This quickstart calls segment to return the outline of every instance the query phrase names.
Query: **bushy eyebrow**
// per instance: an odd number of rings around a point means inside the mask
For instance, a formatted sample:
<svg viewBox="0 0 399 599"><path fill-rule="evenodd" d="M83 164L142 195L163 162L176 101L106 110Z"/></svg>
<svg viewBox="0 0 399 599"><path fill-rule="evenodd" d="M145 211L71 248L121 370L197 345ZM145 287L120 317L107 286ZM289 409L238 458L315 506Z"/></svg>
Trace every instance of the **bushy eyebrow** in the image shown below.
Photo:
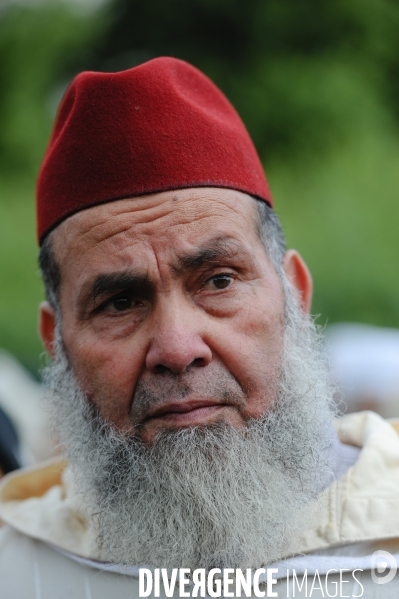
<svg viewBox="0 0 399 599"><path fill-rule="evenodd" d="M102 274L97 275L94 281L85 286L79 295L78 304L80 298L83 303L83 309L86 309L91 302L96 303L100 299L104 297L109 297L122 291L127 290L131 291L137 294L149 296L153 293L153 286L145 275L134 273L127 271Z"/></svg>
<svg viewBox="0 0 399 599"><path fill-rule="evenodd" d="M91 299L95 301L100 296L109 295L127 288L142 291L149 291L152 289L152 285L146 276L142 275L134 274L127 272L120 273L102 274L97 276L94 282L91 293Z"/></svg>
<svg viewBox="0 0 399 599"><path fill-rule="evenodd" d="M214 263L224 259L232 259L242 247L235 240L224 237L219 237L212 240L205 245L195 250L180 255L176 263L172 267L175 273L180 275L188 271L198 269L205 265Z"/></svg>

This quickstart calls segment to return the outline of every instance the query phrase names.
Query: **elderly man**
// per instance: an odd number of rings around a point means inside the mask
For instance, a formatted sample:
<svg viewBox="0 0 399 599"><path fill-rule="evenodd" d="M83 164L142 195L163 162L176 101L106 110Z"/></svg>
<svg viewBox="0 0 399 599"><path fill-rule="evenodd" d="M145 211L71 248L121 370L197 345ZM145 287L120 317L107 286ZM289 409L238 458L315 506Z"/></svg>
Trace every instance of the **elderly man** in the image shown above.
<svg viewBox="0 0 399 599"><path fill-rule="evenodd" d="M239 570L259 570L251 591L255 596L346 596L385 597L399 588L392 574L394 566L375 568L375 550L399 551L399 438L393 426L371 413L354 414L333 425L331 395L317 331L309 317L312 287L309 271L297 251L287 250L259 159L239 117L223 95L205 76L183 61L161 57L133 69L117 74L83 73L72 83L61 105L38 182L38 233L41 246L40 260L47 296L40 313L40 333L53 362L45 372L53 423L66 459L8 476L2 484L0 514L5 523L0 540L1 597L12 598L138 597L139 566L169 569L165 581L173 586L173 568L185 568L195 584L194 571L231 570L233 587ZM173 590L177 597L191 588L179 579ZM278 583L266 582L268 566Z"/></svg>

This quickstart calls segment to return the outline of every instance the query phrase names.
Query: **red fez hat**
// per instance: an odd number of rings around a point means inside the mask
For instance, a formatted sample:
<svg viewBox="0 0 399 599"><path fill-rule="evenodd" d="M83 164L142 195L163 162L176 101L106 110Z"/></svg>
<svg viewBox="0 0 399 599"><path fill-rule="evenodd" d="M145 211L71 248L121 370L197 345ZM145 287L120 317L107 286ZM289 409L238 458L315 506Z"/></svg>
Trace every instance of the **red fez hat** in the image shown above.
<svg viewBox="0 0 399 599"><path fill-rule="evenodd" d="M37 190L38 234L40 244L46 235L63 220L79 210L114 200L174 189L205 186L230 188L248 193L273 205L262 166L253 144L239 116L221 91L202 73L187 63L173 58L161 57L126 71L115 73L83 72L76 77L68 89L60 106L51 139L39 174Z"/></svg>

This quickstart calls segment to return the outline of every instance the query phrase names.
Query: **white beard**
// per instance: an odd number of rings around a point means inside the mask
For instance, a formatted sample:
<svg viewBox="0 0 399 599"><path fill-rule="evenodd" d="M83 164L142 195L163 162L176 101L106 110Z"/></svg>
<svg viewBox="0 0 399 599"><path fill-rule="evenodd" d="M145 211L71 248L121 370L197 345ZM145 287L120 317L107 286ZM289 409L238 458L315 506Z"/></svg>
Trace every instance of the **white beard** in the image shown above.
<svg viewBox="0 0 399 599"><path fill-rule="evenodd" d="M161 432L150 447L134 437L127 438L101 418L82 392L69 366L59 337L56 362L45 371L45 379L51 392L49 399L55 431L69 460L78 492L82 494L88 515L97 529L103 560L125 564L144 564L167 568L262 567L295 550L295 540L307 526L306 508L317 495L328 474L326 451L329 440L325 434L331 420L330 393L326 368L319 349L320 339L312 322L303 316L292 293L286 288L286 323L279 392L275 405L259 419L250 421L244 429L238 430L224 422L214 425Z"/></svg>

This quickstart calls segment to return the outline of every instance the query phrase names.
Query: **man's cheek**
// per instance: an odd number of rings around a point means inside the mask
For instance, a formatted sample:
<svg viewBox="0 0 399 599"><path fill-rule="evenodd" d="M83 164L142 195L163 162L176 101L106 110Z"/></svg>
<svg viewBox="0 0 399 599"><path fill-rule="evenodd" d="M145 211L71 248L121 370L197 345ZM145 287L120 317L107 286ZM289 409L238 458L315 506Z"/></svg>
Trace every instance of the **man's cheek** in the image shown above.
<svg viewBox="0 0 399 599"><path fill-rule="evenodd" d="M233 327L231 322L226 322L226 326L221 327L219 339L230 338L229 342L224 346L232 348L236 360L241 361L243 369L249 371L253 377L254 372L262 377L271 369L274 371L279 369L281 363L284 338L284 329L283 316L280 311L270 314L265 307L243 305L241 313L235 320Z"/></svg>
<svg viewBox="0 0 399 599"><path fill-rule="evenodd" d="M135 360L134 352L126 348L119 352L113 345L94 343L87 347L81 348L79 352L75 352L72 364L75 375L84 393L100 412L103 417L116 424L121 421L127 422L130 405L137 379L138 366Z"/></svg>
<svg viewBox="0 0 399 599"><path fill-rule="evenodd" d="M276 400L279 392L279 383L283 357L284 327L279 314L272 319L267 317L259 318L259 313L256 309L253 313L250 308L246 308L241 321L241 326L236 328L231 345L227 348L227 344L223 349L224 360L228 367L245 391L248 400L242 410L243 419L259 418L271 407Z"/></svg>

